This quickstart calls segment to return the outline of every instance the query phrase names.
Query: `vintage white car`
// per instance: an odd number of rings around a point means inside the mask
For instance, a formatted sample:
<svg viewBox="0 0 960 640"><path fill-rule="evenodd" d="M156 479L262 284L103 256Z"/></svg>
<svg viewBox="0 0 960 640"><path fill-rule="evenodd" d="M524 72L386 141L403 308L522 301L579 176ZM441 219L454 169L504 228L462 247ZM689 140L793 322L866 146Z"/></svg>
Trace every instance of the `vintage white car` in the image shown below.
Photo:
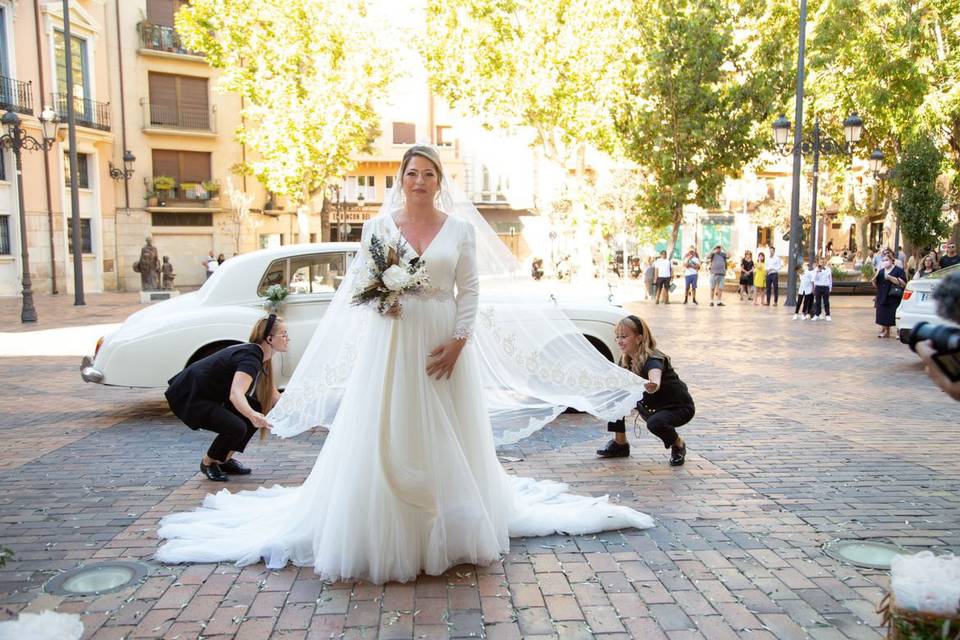
<svg viewBox="0 0 960 640"><path fill-rule="evenodd" d="M274 359L279 385L283 386L292 375L318 323L344 276L350 261L359 248L359 243L299 244L261 250L229 259L220 266L199 290L158 303L132 314L117 330L99 339L92 357L84 356L81 366L81 378L87 382L126 387L165 387L169 379L187 365L230 345L246 342L257 319L263 316L266 288L275 284L285 285L290 292L282 310L290 337L290 350L285 354L278 354ZM611 303L580 302L571 304L558 303L580 332L606 357L612 360L616 347L613 337L615 325L624 314L622 309ZM538 295L546 301L551 297L543 283L531 283L533 294L523 290L522 295Z"/></svg>

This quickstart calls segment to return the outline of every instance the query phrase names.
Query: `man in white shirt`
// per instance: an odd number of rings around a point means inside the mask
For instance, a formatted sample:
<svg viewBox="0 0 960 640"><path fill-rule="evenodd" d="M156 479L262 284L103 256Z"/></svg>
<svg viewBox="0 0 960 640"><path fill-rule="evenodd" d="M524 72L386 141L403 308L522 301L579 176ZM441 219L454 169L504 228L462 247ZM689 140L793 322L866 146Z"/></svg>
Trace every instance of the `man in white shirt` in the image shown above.
<svg viewBox="0 0 960 640"><path fill-rule="evenodd" d="M814 275L814 292L815 298L813 316L814 322L821 317L827 322L831 322L829 297L832 289L832 271L829 267L825 265L822 258L817 265L817 269Z"/></svg>
<svg viewBox="0 0 960 640"><path fill-rule="evenodd" d="M765 286L765 292L766 304L769 305L771 300L771 292L773 295L773 303L775 307L778 303L779 291L779 272L782 267L782 263L780 257L775 255L775 248L771 246L769 250L769 257L766 263L767 268Z"/></svg>
<svg viewBox="0 0 960 640"><path fill-rule="evenodd" d="M206 271L206 279L209 279L213 273L219 265L217 259L213 250L210 250L207 257L202 260L201 263L204 267Z"/></svg>
<svg viewBox="0 0 960 640"><path fill-rule="evenodd" d="M656 271L656 304L660 304L661 294L665 304L669 304L669 288L672 275L672 264L665 251L661 251L660 256L653 265Z"/></svg>

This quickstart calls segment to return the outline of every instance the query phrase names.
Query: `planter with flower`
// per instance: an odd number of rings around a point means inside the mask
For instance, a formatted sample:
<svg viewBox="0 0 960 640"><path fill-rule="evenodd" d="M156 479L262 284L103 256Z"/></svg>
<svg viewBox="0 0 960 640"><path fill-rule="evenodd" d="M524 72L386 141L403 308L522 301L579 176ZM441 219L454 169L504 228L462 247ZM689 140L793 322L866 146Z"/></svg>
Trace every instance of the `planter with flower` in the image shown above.
<svg viewBox="0 0 960 640"><path fill-rule="evenodd" d="M220 198L219 199L220 187L219 182L212 180L207 180L200 183L207 196L207 205L213 207L219 206Z"/></svg>
<svg viewBox="0 0 960 640"><path fill-rule="evenodd" d="M175 191L177 184L176 179L170 176L153 176L152 187L158 198L159 206L166 206L166 200L175 198Z"/></svg>
<svg viewBox="0 0 960 640"><path fill-rule="evenodd" d="M267 288L265 294L264 308L270 313L279 313L280 310L285 300L289 294L289 290L285 287L275 283Z"/></svg>

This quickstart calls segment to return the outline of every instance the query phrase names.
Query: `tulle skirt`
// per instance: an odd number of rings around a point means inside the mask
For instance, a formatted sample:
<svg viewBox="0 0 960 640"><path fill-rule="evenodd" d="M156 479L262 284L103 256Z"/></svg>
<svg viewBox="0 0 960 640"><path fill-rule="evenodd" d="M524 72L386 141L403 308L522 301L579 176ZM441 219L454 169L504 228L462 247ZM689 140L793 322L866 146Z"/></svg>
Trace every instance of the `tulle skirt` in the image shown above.
<svg viewBox="0 0 960 640"><path fill-rule="evenodd" d="M226 490L207 496L200 510L164 517L158 535L168 540L157 550L156 559L167 563L231 561L243 566L263 560L270 569L290 563L311 567L325 579L362 579L377 583L413 580L422 572L436 576L457 563L489 564L509 549L509 536L534 536L560 532L574 534L629 527L645 528L654 525L648 516L599 498L570 495L563 484L508 476L497 459L476 358L482 357L470 343L464 348L450 378L439 380L426 376L428 354L453 333L456 308L452 299L406 301L402 319L372 317L368 340L361 346L338 413L310 475L300 487L272 487L232 494Z"/></svg>

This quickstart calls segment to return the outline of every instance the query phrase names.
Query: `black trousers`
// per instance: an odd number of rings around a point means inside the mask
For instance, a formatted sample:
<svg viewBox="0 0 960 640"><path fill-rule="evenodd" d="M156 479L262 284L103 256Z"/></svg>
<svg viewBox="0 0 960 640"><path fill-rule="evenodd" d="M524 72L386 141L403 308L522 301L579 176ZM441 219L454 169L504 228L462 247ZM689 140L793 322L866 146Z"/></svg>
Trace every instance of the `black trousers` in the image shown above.
<svg viewBox="0 0 960 640"><path fill-rule="evenodd" d="M666 448L671 448L678 438L676 429L690 422L695 414L695 407L692 401L690 405L660 409L652 412L641 410L641 415L645 420L648 431L660 438ZM625 433L625 418L612 422L608 422L608 431L615 433Z"/></svg>
<svg viewBox="0 0 960 640"><path fill-rule="evenodd" d="M824 285L815 287L815 292L814 315L817 316L821 314L821 309L828 317L830 314L830 287Z"/></svg>
<svg viewBox="0 0 960 640"><path fill-rule="evenodd" d="M209 448L207 454L209 458L219 462L225 462L230 451L242 453L257 429L249 420L238 413L229 401L223 405L210 402L203 402L201 406L194 408L193 412L197 417L196 422L202 429L214 432L218 434Z"/></svg>
<svg viewBox="0 0 960 640"><path fill-rule="evenodd" d="M766 303L769 305L771 300L771 292L773 295L774 305L778 304L779 288L779 276L778 272L766 273L765 290Z"/></svg>
<svg viewBox="0 0 960 640"><path fill-rule="evenodd" d="M810 315L814 299L814 293L806 294L798 294L798 296L795 308L795 314L799 313L802 306L803 314Z"/></svg>

